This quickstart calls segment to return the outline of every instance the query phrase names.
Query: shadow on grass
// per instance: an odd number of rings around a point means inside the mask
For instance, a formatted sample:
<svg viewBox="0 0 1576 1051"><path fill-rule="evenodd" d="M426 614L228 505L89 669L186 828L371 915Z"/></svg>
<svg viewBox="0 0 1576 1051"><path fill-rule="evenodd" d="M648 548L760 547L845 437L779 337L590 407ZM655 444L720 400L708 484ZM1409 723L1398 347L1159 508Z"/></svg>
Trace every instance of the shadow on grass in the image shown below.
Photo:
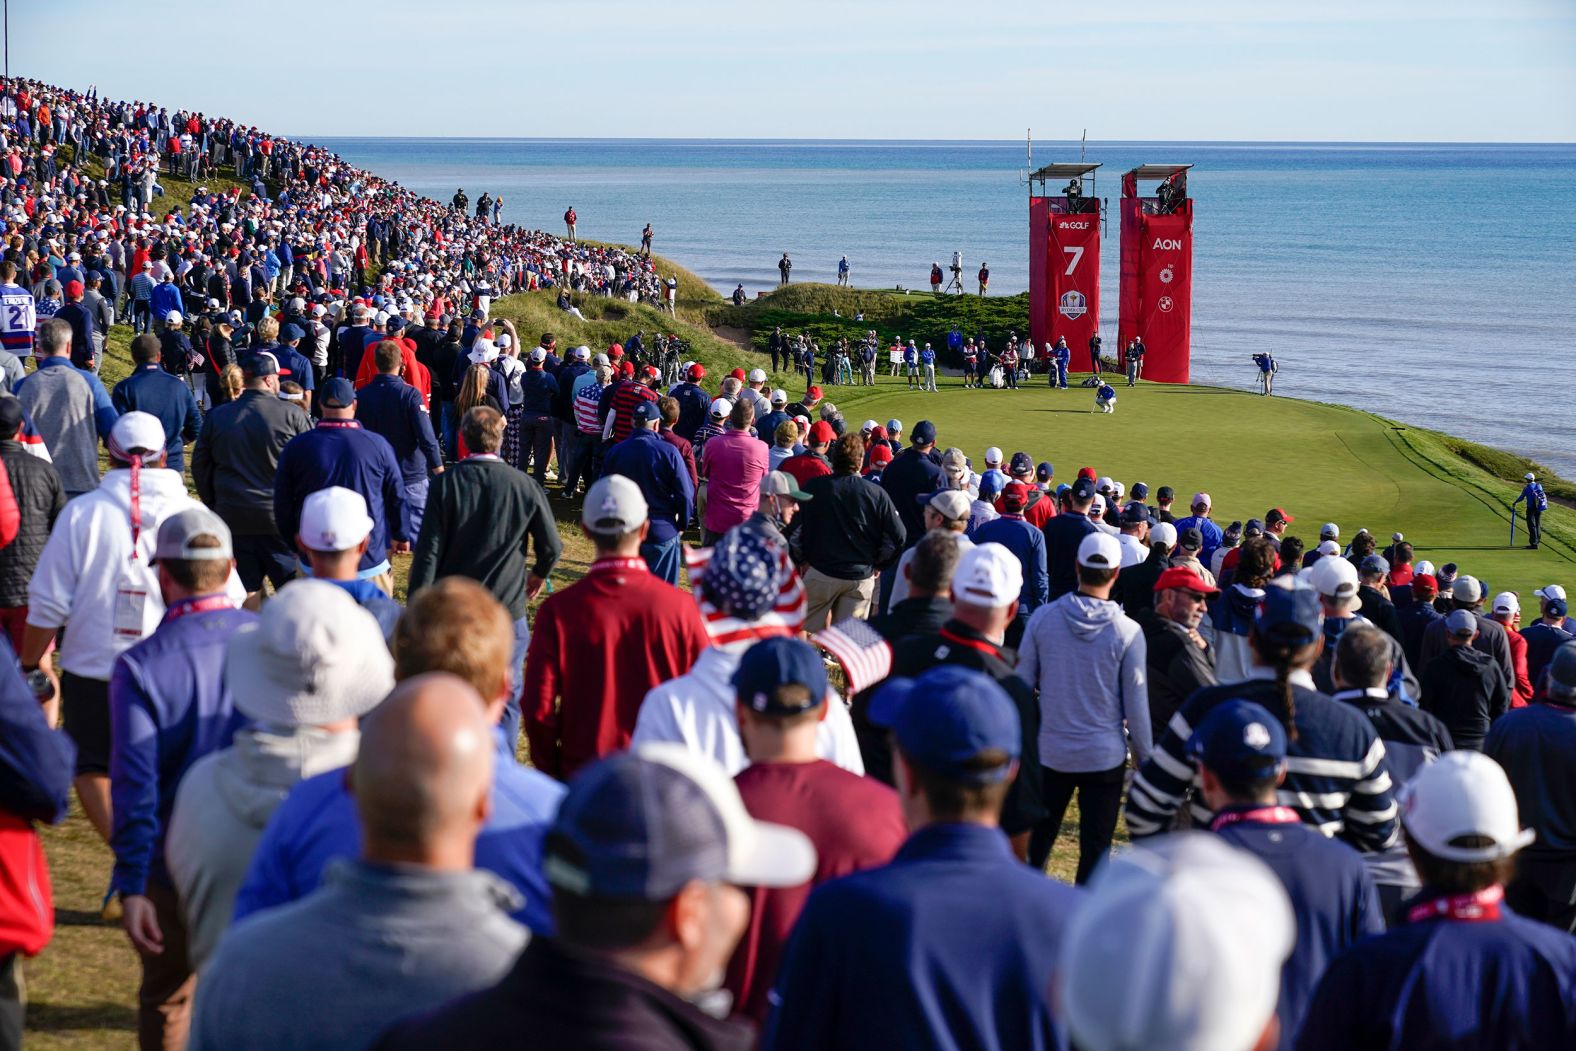
<svg viewBox="0 0 1576 1051"><path fill-rule="evenodd" d="M137 1016L135 1006L105 1002L70 1004L54 1004L36 999L29 1002L26 1013L26 1029L32 1032L49 1032L95 1030L114 1030L133 1031L136 1026Z"/></svg>
<svg viewBox="0 0 1576 1051"><path fill-rule="evenodd" d="M89 910L67 909L61 909L57 908L55 914L56 925L62 927L98 927L115 926L104 921L99 912Z"/></svg>

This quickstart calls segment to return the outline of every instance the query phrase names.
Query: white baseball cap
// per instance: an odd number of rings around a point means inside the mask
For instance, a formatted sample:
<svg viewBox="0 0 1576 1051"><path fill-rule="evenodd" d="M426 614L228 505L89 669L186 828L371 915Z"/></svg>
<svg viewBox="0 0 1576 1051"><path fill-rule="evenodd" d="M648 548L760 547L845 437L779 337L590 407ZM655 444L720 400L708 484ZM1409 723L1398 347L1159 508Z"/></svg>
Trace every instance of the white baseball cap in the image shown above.
<svg viewBox="0 0 1576 1051"><path fill-rule="evenodd" d="M878 425L877 421L873 419L866 419L861 426L861 432L867 434Z"/></svg>
<svg viewBox="0 0 1576 1051"><path fill-rule="evenodd" d="M583 525L595 532L606 533L626 533L635 529L648 518L649 511L647 503L638 485L626 476L614 474L605 476L593 484L585 497L581 518Z"/></svg>
<svg viewBox="0 0 1576 1051"><path fill-rule="evenodd" d="M1417 772L1399 792L1401 822L1409 838L1428 853L1444 860L1466 863L1491 861L1511 856L1534 841L1535 831L1521 828L1515 795L1503 769L1492 759L1477 751L1452 750ZM1466 836L1483 836L1493 841L1487 846L1459 846L1452 842Z"/></svg>
<svg viewBox="0 0 1576 1051"><path fill-rule="evenodd" d="M1339 526L1334 523L1325 523L1320 530L1320 534L1321 539L1327 538L1334 539L1338 539L1340 535Z"/></svg>
<svg viewBox="0 0 1576 1051"><path fill-rule="evenodd" d="M1097 491L1102 493L1114 490L1115 486L1114 480L1109 476L1102 476L1097 479L1096 487Z"/></svg>
<svg viewBox="0 0 1576 1051"><path fill-rule="evenodd" d="M183 323L183 316L179 310L170 310L165 316L165 323L171 325Z"/></svg>
<svg viewBox="0 0 1576 1051"><path fill-rule="evenodd" d="M998 467L1002 464L1004 457L1003 451L998 447L991 446L986 449L984 455L984 461L987 466L991 466Z"/></svg>
<svg viewBox="0 0 1576 1051"><path fill-rule="evenodd" d="M1340 556L1340 546L1335 540L1323 540L1315 547L1315 552L1322 557Z"/></svg>
<svg viewBox="0 0 1576 1051"><path fill-rule="evenodd" d="M545 362L547 354L545 349L540 346L532 349L529 356L531 361L539 364Z"/></svg>
<svg viewBox="0 0 1576 1051"><path fill-rule="evenodd" d="M748 381L751 383L761 383L766 381L767 375L765 371L758 368L750 371L748 375Z"/></svg>
<svg viewBox="0 0 1576 1051"><path fill-rule="evenodd" d="M1520 612L1519 597L1513 592L1503 592L1495 595L1492 602L1492 612L1496 614L1514 614Z"/></svg>
<svg viewBox="0 0 1576 1051"><path fill-rule="evenodd" d="M513 338L507 333L500 333L496 338L496 343L500 350L507 349L513 345Z"/></svg>
<svg viewBox="0 0 1576 1051"><path fill-rule="evenodd" d="M1433 575L1435 571L1433 563L1427 560L1422 560L1414 565L1414 575Z"/></svg>
<svg viewBox="0 0 1576 1051"><path fill-rule="evenodd" d="M1003 545L996 543L985 543L977 545L962 555L953 576L952 591L955 600L978 606L999 607L1017 600L1021 595L1023 579L1021 561Z"/></svg>
<svg viewBox="0 0 1576 1051"><path fill-rule="evenodd" d="M582 345L574 349L573 354L576 360L582 361L586 361L590 359L591 353L588 346Z"/></svg>
<svg viewBox="0 0 1576 1051"><path fill-rule="evenodd" d="M1477 603L1483 599L1483 589L1481 584L1474 576L1464 574L1457 577L1452 586L1452 596L1455 600L1468 603Z"/></svg>
<svg viewBox="0 0 1576 1051"><path fill-rule="evenodd" d="M1077 565L1097 569L1113 569L1121 566L1122 556L1121 545L1115 537L1098 530L1085 536L1078 547L1077 556Z"/></svg>
<svg viewBox="0 0 1576 1051"><path fill-rule="evenodd" d="M927 505L949 520L956 520L966 517L970 512L972 502L968 494L961 490L943 490L930 498Z"/></svg>
<svg viewBox="0 0 1576 1051"><path fill-rule="evenodd" d="M1209 494L1205 492L1198 492L1193 495L1189 508L1202 505L1212 507L1212 500Z"/></svg>
<svg viewBox="0 0 1576 1051"><path fill-rule="evenodd" d="M327 552L345 551L355 547L370 535L375 523L368 512L366 500L359 492L338 486L333 486L308 494L302 506L299 528L300 541L309 550Z"/></svg>
<svg viewBox="0 0 1576 1051"><path fill-rule="evenodd" d="M713 400L710 406L710 414L714 417L726 417L731 413L733 406L733 402L726 398L719 397Z"/></svg>
<svg viewBox="0 0 1576 1051"><path fill-rule="evenodd" d="M1281 969L1296 942L1296 921L1282 884L1263 862L1210 833L1184 831L1117 854L1096 870L1083 905L1073 914L1060 944L1059 999L1073 1042L1086 1051L1122 1051L1152 1047L1199 1051L1251 1048L1270 1022L1279 998Z"/></svg>
<svg viewBox="0 0 1576 1051"><path fill-rule="evenodd" d="M772 391L770 400L773 405L786 405L788 401L788 394L786 390L780 388Z"/></svg>
<svg viewBox="0 0 1576 1051"><path fill-rule="evenodd" d="M1103 495L1097 494L1092 497L1089 512L1090 517L1098 517L1102 516L1105 510L1105 500Z"/></svg>
<svg viewBox="0 0 1576 1051"><path fill-rule="evenodd" d="M108 444L108 450L124 460L139 452L143 455L157 455L165 450L167 437L164 427L157 417L147 412L134 410L119 417L111 429Z"/></svg>
<svg viewBox="0 0 1576 1051"><path fill-rule="evenodd" d="M1162 522L1153 526L1150 531L1150 538L1151 546L1157 543L1162 544L1169 549L1175 548L1178 540L1176 528L1172 523Z"/></svg>
<svg viewBox="0 0 1576 1051"><path fill-rule="evenodd" d="M1550 600L1567 601L1567 595L1563 586L1556 584L1551 584L1537 590L1533 593L1538 597L1545 600Z"/></svg>
<svg viewBox="0 0 1576 1051"><path fill-rule="evenodd" d="M1336 557L1324 557L1314 564L1311 580L1313 586L1321 596L1344 609L1351 609L1360 603L1359 589L1360 585L1357 569L1347 559Z"/></svg>

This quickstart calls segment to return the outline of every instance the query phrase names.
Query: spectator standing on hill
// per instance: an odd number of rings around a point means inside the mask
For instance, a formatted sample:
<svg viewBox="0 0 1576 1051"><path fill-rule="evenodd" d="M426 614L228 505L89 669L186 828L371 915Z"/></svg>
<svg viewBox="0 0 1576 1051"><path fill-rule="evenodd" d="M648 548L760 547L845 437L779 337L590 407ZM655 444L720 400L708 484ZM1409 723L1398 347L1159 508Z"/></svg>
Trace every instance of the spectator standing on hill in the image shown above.
<svg viewBox="0 0 1576 1051"><path fill-rule="evenodd" d="M1520 632L1527 643L1528 673L1536 691L1542 684L1544 674L1554 655L1563 644L1576 638L1571 629L1576 626L1568 618L1568 604L1563 591L1557 585L1540 589L1536 593L1540 602L1541 616ZM4 428L4 417L0 415L0 433ZM0 443L0 453L6 448ZM10 461L8 456L6 462L9 467ZM4 550L0 549L0 559Z"/></svg>
<svg viewBox="0 0 1576 1051"><path fill-rule="evenodd" d="M1501 626L1505 631L1510 652L1513 675L1511 682L1511 707L1516 708L1523 707L1531 701L1534 693L1534 682L1531 678L1528 657L1528 643L1517 629L1521 616L1519 597L1513 592L1503 592L1495 595L1490 606L1490 619Z"/></svg>
<svg viewBox="0 0 1576 1051"><path fill-rule="evenodd" d="M1452 581L1446 612L1464 610L1472 614L1476 622L1476 635L1472 642L1474 649L1489 656L1498 667L1507 692L1513 685L1516 678L1508 637L1503 625L1481 613L1485 597L1482 582L1469 574L1457 574ZM1443 617L1424 631L1419 651L1419 671L1450 646ZM1447 564L1446 569L1455 571L1454 564Z"/></svg>
<svg viewBox="0 0 1576 1051"><path fill-rule="evenodd" d="M249 594L259 593L265 580L271 582L276 592L297 573L293 543L281 534L275 518L274 494L278 463L283 449L294 437L312 430L312 419L297 405L279 399L278 361L265 352L251 355L244 364L245 388L237 400L217 407L208 414L193 449L191 475L199 497L224 520L231 531L239 578Z"/></svg>
<svg viewBox="0 0 1576 1051"><path fill-rule="evenodd" d="M831 474L813 477L802 489L812 498L801 507L793 546L807 566L804 579L807 605L806 629L812 633L847 618L866 619L876 602L876 574L891 568L905 547L905 528L888 492L865 481L860 474L865 445L857 433L839 437L831 447Z"/></svg>
<svg viewBox="0 0 1576 1051"><path fill-rule="evenodd" d="M429 413L421 400L420 393L400 376L401 361L397 346L389 340L374 345L373 352L378 372L375 378L356 393L356 418L367 431L384 439L393 450L398 463L411 538L419 536L430 487L430 476L443 473L443 460Z"/></svg>
<svg viewBox="0 0 1576 1051"><path fill-rule="evenodd" d="M71 328L63 321L52 318L39 323L35 341L38 368L12 388L42 438L58 471L68 499L90 492L99 484L98 451L100 440L108 436L119 415L108 393L94 374L74 366L70 360Z"/></svg>
<svg viewBox="0 0 1576 1051"><path fill-rule="evenodd" d="M1512 504L1513 510L1516 504L1525 504L1525 516L1529 549L1537 549L1541 541L1541 518L1548 505L1547 495L1533 473L1529 472L1524 475L1524 488Z"/></svg>
<svg viewBox="0 0 1576 1051"><path fill-rule="evenodd" d="M19 440L24 421L22 405L16 397L0 396L0 457L18 512L17 534L13 541L0 548L0 627L16 653L22 650L28 611L28 589L41 554L55 523L66 504L66 497L57 471L52 463L35 455Z"/></svg>
<svg viewBox="0 0 1576 1051"><path fill-rule="evenodd" d="M1078 587L1077 554L1087 535L1100 531L1089 515L1096 497L1095 480L1081 475L1072 485L1067 496L1067 507L1063 512L1048 520L1043 528L1048 570L1048 597L1053 602Z"/></svg>
<svg viewBox="0 0 1576 1051"><path fill-rule="evenodd" d="M695 603L652 574L638 552L649 535L648 506L636 483L620 475L607 475L597 481L588 492L581 513L583 527L595 545L596 557L582 580L550 596L540 605L525 662L524 713L533 766L564 781L597 759L628 746L642 700L651 687L686 673L710 640ZM761 445L743 433L743 438L758 449Z"/></svg>
<svg viewBox="0 0 1576 1051"><path fill-rule="evenodd" d="M1439 718L1446 726L1457 748L1480 750L1492 723L1510 709L1510 696L1507 684L1492 660L1472 646L1478 634L1478 620L1470 610L1456 609L1442 620L1448 649L1425 664L1420 677L1420 707Z"/></svg>
<svg viewBox="0 0 1576 1051"><path fill-rule="evenodd" d="M1199 626L1206 611L1206 600L1219 592L1191 570L1175 566L1162 572L1152 586L1152 606L1129 615L1142 627L1146 643L1147 681L1151 728L1165 729L1180 706L1197 690L1217 683L1215 650L1199 633ZM1142 567L1122 571L1123 578Z"/></svg>
<svg viewBox="0 0 1576 1051"><path fill-rule="evenodd" d="M659 433L660 409L658 403L644 402L636 407L631 436L608 450L603 461L603 474L623 476L634 482L647 500L650 524L648 536L640 547L640 554L653 574L667 584L677 585L679 579L681 535L694 513L694 491L689 472L678 449L662 439Z"/></svg>
<svg viewBox="0 0 1576 1051"><path fill-rule="evenodd" d="M758 502L761 482L768 469L768 448L750 433L754 413L750 403L742 400L730 407L728 421L724 430L706 441L701 451L700 472L705 482L705 503L702 521L705 546L709 546L730 529L747 519L754 511Z"/></svg>
<svg viewBox="0 0 1576 1051"><path fill-rule="evenodd" d="M1212 500L1208 493L1199 492L1194 494L1190 504L1191 514L1175 523L1180 537L1190 528L1199 529L1203 542L1197 556L1205 567L1211 566L1214 553L1223 543L1223 533L1220 527L1210 519L1212 508Z"/></svg>
<svg viewBox="0 0 1576 1051"><path fill-rule="evenodd" d="M485 586L508 611L515 624L515 645L511 667L522 668L530 638L527 616L528 603L542 592L562 552L562 544L545 494L536 482L498 458L506 423L498 410L483 406L469 410L461 421L461 430L470 454L435 480L410 568L408 587L410 593L450 575L469 577ZM501 724L510 742L518 741L521 717L521 687L516 685ZM527 556L534 551L534 563L528 567Z"/></svg>
<svg viewBox="0 0 1576 1051"><path fill-rule="evenodd" d="M202 417L194 395L187 385L161 367L162 353L159 341L149 333L133 338L131 349L133 372L116 385L112 394L112 403L119 415L134 411L145 411L159 419L165 430L169 468L178 472L184 471L184 445L195 441L201 429Z"/></svg>
<svg viewBox="0 0 1576 1051"><path fill-rule="evenodd" d="M784 252L777 264L780 274L780 286L785 286L789 284L792 266L792 262L787 252Z"/></svg>

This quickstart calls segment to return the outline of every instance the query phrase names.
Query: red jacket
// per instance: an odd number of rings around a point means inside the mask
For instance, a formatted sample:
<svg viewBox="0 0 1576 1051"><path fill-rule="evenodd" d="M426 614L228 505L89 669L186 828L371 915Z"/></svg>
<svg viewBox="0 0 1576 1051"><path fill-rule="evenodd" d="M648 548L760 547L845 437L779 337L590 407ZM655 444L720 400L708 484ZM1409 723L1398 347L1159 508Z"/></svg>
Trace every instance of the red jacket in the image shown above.
<svg viewBox="0 0 1576 1051"><path fill-rule="evenodd" d="M653 686L687 673L710 639L694 599L651 574L641 558L609 558L594 561L582 580L547 598L538 611L527 655L521 705L533 766L563 780L594 760L628 747L642 700Z"/></svg>

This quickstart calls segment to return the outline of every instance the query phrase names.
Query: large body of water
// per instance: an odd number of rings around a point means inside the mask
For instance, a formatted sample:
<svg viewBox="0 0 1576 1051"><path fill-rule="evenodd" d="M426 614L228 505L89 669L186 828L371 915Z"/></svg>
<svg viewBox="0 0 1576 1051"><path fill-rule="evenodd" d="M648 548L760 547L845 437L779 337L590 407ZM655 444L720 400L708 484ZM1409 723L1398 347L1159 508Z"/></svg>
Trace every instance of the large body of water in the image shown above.
<svg viewBox="0 0 1576 1051"><path fill-rule="evenodd" d="M1277 390L1296 396L1345 403L1522 452L1576 477L1576 145L1089 143L1086 159L1103 163L1093 191L1110 203L1102 248L1102 331L1115 344L1120 173L1140 163L1193 163L1189 187L1195 202L1193 376L1196 381L1246 387L1254 379L1249 354L1269 347L1282 365ZM792 254L795 280L833 281L839 255L849 255L855 286L925 288L930 263L962 250L969 273L988 260L994 293L1016 293L1028 287L1025 145L1009 142L344 139L316 140L357 164L445 202L462 185L474 203L483 191L505 196L504 220L559 232L564 209L575 206L581 237L635 243L647 221L655 228L655 250L691 268L724 293L740 281L751 291L775 285L780 252ZM1077 145L1039 144L1034 164L1079 159Z"/></svg>

